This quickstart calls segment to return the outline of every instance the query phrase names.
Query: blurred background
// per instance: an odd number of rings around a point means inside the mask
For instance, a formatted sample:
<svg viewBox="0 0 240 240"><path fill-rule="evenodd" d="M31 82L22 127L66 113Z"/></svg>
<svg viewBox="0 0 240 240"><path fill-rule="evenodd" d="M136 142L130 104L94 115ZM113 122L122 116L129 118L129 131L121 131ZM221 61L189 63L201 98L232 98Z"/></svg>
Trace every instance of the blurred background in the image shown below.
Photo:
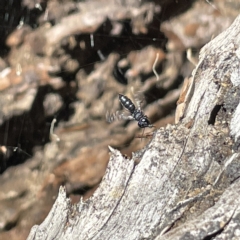
<svg viewBox="0 0 240 240"><path fill-rule="evenodd" d="M133 152L141 151L150 142L155 130L175 122L175 111L184 80L187 80L198 61L198 54L201 47L228 27L234 20L239 12L240 4L237 0L192 1L160 0L151 1L119 0L3 0L0 4L0 216L0 239L26 239L31 227L42 222L54 203L60 185L66 186L67 193L73 203L77 203L82 196L85 200L91 196L103 177L109 158L108 145L118 149L130 159ZM136 121L117 120L109 123L112 118L116 117L116 112L123 110L118 98L118 93L124 94L133 100L137 99L141 101L141 108L156 128L146 128L144 132L138 126Z"/></svg>

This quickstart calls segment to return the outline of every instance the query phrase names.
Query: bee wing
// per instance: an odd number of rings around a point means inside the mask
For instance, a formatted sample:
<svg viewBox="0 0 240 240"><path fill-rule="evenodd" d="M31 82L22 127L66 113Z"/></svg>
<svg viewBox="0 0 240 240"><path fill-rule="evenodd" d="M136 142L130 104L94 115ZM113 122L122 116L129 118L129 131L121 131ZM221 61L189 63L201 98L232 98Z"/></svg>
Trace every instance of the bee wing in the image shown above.
<svg viewBox="0 0 240 240"><path fill-rule="evenodd" d="M108 111L106 113L106 121L109 123L111 123L116 120L116 118L115 114Z"/></svg>
<svg viewBox="0 0 240 240"><path fill-rule="evenodd" d="M108 111L107 111L106 115L106 119L108 123L112 123L113 121L120 120L134 120L134 118L130 115L124 111L117 111L116 113L112 113Z"/></svg>
<svg viewBox="0 0 240 240"><path fill-rule="evenodd" d="M118 111L119 117L121 120L134 120L133 116L128 113L130 112L122 111Z"/></svg>
<svg viewBox="0 0 240 240"><path fill-rule="evenodd" d="M137 108L141 110L141 105L145 102L145 98L143 93L141 91L137 91L132 87L131 86L132 97L133 95L134 103L135 103Z"/></svg>
<svg viewBox="0 0 240 240"><path fill-rule="evenodd" d="M136 105L139 110L141 110L141 106L143 102L143 99L140 99L138 96L134 98L135 100Z"/></svg>

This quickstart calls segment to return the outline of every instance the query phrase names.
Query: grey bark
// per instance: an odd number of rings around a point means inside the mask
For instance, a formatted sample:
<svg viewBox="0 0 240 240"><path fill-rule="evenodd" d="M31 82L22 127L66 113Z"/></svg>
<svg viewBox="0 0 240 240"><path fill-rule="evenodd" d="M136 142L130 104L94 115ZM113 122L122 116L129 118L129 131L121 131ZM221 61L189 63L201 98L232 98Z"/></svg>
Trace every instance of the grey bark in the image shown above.
<svg viewBox="0 0 240 240"><path fill-rule="evenodd" d="M240 172L239 142L240 131L240 15L234 23L225 31L202 48L199 58L199 62L192 75L192 80L187 92L182 95L184 107L178 124L157 130L149 144L142 150L133 154L132 159L127 159L117 150L110 148L111 156L105 175L99 187L91 198L84 202L81 200L76 206L72 206L66 196L64 188L60 188L59 195L49 215L41 225L33 227L28 239L99 239L127 239L131 240L140 239L204 239L209 236L213 239L240 239L240 182L239 178Z"/></svg>

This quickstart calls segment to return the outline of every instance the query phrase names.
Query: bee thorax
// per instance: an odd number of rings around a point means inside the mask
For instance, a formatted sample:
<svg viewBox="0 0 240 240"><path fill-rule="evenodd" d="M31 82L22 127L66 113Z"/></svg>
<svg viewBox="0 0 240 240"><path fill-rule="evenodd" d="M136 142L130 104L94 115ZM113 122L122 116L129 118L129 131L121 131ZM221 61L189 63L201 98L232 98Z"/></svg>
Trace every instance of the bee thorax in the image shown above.
<svg viewBox="0 0 240 240"><path fill-rule="evenodd" d="M138 110L135 110L132 115L136 121L138 121L145 116L143 114L142 111Z"/></svg>

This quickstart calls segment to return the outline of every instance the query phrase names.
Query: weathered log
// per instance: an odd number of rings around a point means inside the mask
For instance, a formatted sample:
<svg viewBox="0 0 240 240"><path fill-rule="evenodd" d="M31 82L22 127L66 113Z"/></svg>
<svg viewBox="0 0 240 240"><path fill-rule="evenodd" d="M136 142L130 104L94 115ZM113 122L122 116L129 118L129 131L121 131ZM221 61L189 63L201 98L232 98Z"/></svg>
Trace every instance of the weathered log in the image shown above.
<svg viewBox="0 0 240 240"><path fill-rule="evenodd" d="M72 206L69 199L67 199L64 188L60 188L59 195L49 215L41 225L33 227L28 239L105 239L129 239L204 239L208 237L212 239L239 239L240 215L240 171L239 142L240 129L240 15L232 25L225 31L210 42L201 50L198 64L192 75L192 83L188 89L181 97L184 106L179 123L156 131L150 143L142 150L133 154L132 159L127 159L117 150L110 148L111 156L105 175L99 187L91 198L84 202L81 200L76 206Z"/></svg>

